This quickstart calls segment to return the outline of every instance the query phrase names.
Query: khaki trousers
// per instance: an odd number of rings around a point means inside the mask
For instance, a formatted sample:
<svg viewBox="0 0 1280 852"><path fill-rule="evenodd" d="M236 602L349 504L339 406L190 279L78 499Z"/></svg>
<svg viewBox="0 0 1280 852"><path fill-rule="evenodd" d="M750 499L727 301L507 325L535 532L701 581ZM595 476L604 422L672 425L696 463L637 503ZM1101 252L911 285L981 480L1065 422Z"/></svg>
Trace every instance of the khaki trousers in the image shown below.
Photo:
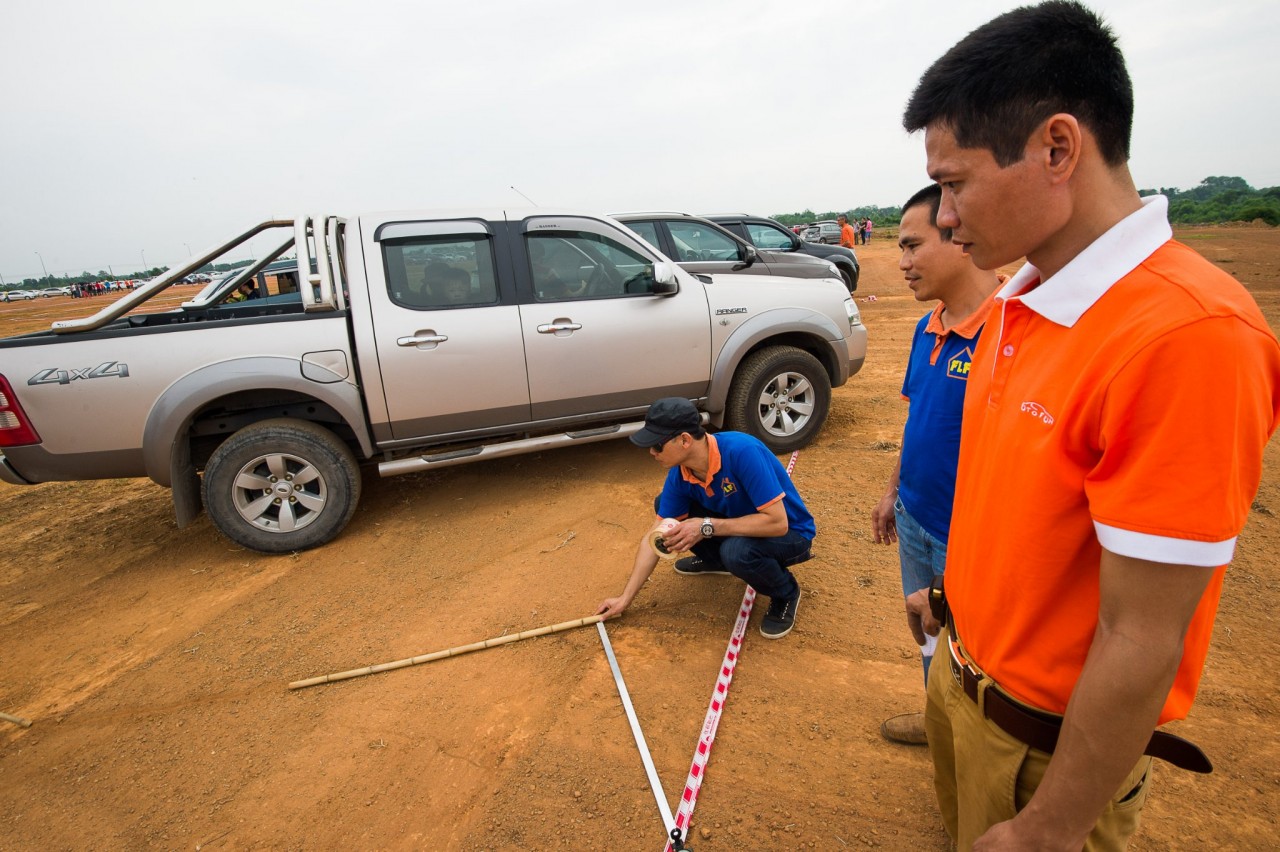
<svg viewBox="0 0 1280 852"><path fill-rule="evenodd" d="M926 729L935 770L935 788L946 831L960 850L967 850L991 825L1011 819L1028 803L1043 777L1051 756L1016 740L979 714L977 704L965 694L952 673L948 636L945 628L938 638L938 652L927 683ZM1143 755L1121 785L1118 792L1100 816L1083 848L1089 852L1126 849L1129 838L1136 832L1150 784L1151 758Z"/></svg>

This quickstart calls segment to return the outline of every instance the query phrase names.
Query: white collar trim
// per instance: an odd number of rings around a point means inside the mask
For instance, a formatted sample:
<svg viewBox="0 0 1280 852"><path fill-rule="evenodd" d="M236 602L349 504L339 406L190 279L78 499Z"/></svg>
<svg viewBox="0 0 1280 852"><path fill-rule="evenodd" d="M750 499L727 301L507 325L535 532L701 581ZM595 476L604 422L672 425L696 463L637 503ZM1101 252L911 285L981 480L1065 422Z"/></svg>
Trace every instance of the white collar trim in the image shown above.
<svg viewBox="0 0 1280 852"><path fill-rule="evenodd" d="M1021 295L1028 286L1040 278L1040 271L1030 263L1025 264L997 293L999 299L1017 299L1040 315L1062 326L1071 327L1118 281L1141 264L1173 236L1167 217L1168 201L1163 195L1142 197L1142 207L1117 223L1077 255L1055 275L1031 291Z"/></svg>

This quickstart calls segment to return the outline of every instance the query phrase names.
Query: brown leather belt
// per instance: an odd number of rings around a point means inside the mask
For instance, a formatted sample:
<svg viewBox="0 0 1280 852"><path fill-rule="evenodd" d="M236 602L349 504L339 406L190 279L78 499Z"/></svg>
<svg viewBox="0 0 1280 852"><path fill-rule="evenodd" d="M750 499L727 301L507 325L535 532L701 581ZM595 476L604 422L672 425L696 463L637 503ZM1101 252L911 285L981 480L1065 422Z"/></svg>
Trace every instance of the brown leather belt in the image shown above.
<svg viewBox="0 0 1280 852"><path fill-rule="evenodd" d="M986 689L979 689L984 678L968 665L960 662L952 644L948 639L949 659L952 674L967 696L977 704L985 717L1015 739L1046 753L1054 753L1062 722L1061 717L1024 706L1006 694L990 678ZM1143 753L1161 759L1181 768L1200 773L1211 773L1212 764L1202 750L1192 742L1167 732L1155 730Z"/></svg>

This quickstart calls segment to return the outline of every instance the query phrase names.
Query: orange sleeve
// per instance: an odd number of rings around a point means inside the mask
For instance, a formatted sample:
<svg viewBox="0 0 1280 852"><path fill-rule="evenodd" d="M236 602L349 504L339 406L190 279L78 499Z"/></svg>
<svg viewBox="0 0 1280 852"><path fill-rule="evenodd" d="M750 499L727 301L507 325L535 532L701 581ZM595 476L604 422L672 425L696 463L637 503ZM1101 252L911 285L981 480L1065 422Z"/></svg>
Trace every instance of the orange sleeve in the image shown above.
<svg viewBox="0 0 1280 852"><path fill-rule="evenodd" d="M1273 386L1272 377L1280 373L1280 347L1262 333L1231 316L1201 320L1160 337L1119 368L1105 393L1097 441L1103 455L1084 482L1090 511L1096 522L1135 532L1203 542L1225 541L1240 534L1260 482L1263 451L1280 412L1280 390Z"/></svg>

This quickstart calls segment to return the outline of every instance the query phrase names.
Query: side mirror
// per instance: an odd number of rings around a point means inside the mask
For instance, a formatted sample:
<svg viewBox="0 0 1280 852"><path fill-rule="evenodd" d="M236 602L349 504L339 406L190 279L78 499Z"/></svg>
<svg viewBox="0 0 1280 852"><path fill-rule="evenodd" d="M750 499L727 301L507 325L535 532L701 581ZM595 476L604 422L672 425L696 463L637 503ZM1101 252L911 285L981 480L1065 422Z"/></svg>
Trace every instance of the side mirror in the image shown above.
<svg viewBox="0 0 1280 852"><path fill-rule="evenodd" d="M653 281L652 294L667 296L676 294L679 289L678 280L671 265L665 262L658 262L653 264Z"/></svg>
<svg viewBox="0 0 1280 852"><path fill-rule="evenodd" d="M734 271L749 267L759 260L758 250L753 246L748 244L742 247L742 260L733 267Z"/></svg>

